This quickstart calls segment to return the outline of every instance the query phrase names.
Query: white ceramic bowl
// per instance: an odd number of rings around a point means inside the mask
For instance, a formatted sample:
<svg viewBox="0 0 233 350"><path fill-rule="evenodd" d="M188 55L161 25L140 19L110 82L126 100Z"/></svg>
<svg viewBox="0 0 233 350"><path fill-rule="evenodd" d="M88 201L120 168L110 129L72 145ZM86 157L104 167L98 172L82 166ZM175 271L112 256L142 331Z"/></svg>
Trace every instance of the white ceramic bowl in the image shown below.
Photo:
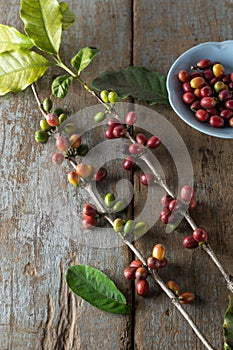
<svg viewBox="0 0 233 350"><path fill-rule="evenodd" d="M212 62L217 61L223 64L226 72L229 73L233 72L233 40L229 40L222 42L206 42L193 47L182 54L173 64L168 72L167 81L167 87L170 104L179 117L189 125L195 129L205 134L222 138L233 138L233 128L229 127L219 128L212 127L207 123L199 122L194 116L194 114L182 100L183 91L181 84L178 80L177 75L180 70L189 68L197 63L200 59L207 58L211 60Z"/></svg>

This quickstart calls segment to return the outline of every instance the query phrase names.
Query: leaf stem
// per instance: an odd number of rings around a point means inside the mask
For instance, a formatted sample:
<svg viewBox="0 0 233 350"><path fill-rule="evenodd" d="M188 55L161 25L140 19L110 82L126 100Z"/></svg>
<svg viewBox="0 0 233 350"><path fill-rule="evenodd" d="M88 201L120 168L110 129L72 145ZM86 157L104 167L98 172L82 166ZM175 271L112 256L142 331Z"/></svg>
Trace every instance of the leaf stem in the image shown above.
<svg viewBox="0 0 233 350"><path fill-rule="evenodd" d="M38 107L45 118L47 117L47 115L43 108L43 107L38 95L35 84L32 84L31 87L32 90L35 98L38 105Z"/></svg>

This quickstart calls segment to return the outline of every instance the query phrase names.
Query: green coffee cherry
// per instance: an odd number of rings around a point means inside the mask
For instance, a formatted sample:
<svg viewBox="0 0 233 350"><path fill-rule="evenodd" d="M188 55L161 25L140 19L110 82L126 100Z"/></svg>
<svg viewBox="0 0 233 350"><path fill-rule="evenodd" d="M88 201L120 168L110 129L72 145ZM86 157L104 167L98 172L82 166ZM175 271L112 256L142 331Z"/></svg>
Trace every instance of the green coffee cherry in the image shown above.
<svg viewBox="0 0 233 350"><path fill-rule="evenodd" d="M138 237L140 237L144 235L148 230L147 224L144 222L138 222L135 226L134 231L134 235Z"/></svg>
<svg viewBox="0 0 233 350"><path fill-rule="evenodd" d="M51 130L52 127L49 125L46 119L41 119L40 122L40 126L43 131L47 131Z"/></svg>
<svg viewBox="0 0 233 350"><path fill-rule="evenodd" d="M115 197L113 193L109 193L105 195L104 202L107 208L111 208L114 204L115 200Z"/></svg>
<svg viewBox="0 0 233 350"><path fill-rule="evenodd" d="M108 97L109 92L106 90L102 90L100 93L100 97L104 103L108 103L109 102Z"/></svg>
<svg viewBox="0 0 233 350"><path fill-rule="evenodd" d="M118 94L114 91L110 91L112 92L109 92L108 96L108 100L110 103L114 103L118 102Z"/></svg>
<svg viewBox="0 0 233 350"><path fill-rule="evenodd" d="M63 113L64 113L63 109L61 107L57 107L54 111L54 113L58 116L59 116Z"/></svg>
<svg viewBox="0 0 233 350"><path fill-rule="evenodd" d="M86 144L81 144L76 151L77 155L81 157L83 157L88 153L89 149L88 145Z"/></svg>
<svg viewBox="0 0 233 350"><path fill-rule="evenodd" d="M112 209L113 212L119 212L121 211L125 208L125 204L124 200L119 200L116 202L115 203Z"/></svg>
<svg viewBox="0 0 233 350"><path fill-rule="evenodd" d="M130 220L126 221L126 222L124 226L124 232L125 234L129 234L133 232L135 225L135 224L134 220Z"/></svg>
<svg viewBox="0 0 233 350"><path fill-rule="evenodd" d="M70 135L75 133L76 132L76 128L75 124L71 123L67 123L64 128L65 132Z"/></svg>
<svg viewBox="0 0 233 350"><path fill-rule="evenodd" d="M98 112L94 117L94 121L97 123L99 123L103 121L106 117L106 114L103 112Z"/></svg>
<svg viewBox="0 0 233 350"><path fill-rule="evenodd" d="M60 114L58 118L59 118L59 124L63 123L67 118L67 115L63 113L61 114Z"/></svg>
<svg viewBox="0 0 233 350"><path fill-rule="evenodd" d="M116 233L117 232L121 232L124 224L124 221L120 218L116 218L113 223L113 227Z"/></svg>
<svg viewBox="0 0 233 350"><path fill-rule="evenodd" d="M46 143L48 140L49 136L46 131L40 130L39 130L35 132L35 138L36 142L41 143Z"/></svg>
<svg viewBox="0 0 233 350"><path fill-rule="evenodd" d="M46 98L43 102L42 104L44 111L48 113L49 112L51 111L53 104L51 100L52 99Z"/></svg>

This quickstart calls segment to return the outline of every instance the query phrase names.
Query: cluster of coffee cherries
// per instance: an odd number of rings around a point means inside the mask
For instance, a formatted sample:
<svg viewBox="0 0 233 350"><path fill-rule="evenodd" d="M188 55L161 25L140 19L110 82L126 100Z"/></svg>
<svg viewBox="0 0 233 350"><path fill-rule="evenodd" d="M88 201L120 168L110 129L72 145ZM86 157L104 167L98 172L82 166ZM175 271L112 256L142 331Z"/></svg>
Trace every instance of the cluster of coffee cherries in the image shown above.
<svg viewBox="0 0 233 350"><path fill-rule="evenodd" d="M91 164L79 163L77 163L75 171L68 172L68 180L73 186L78 187L79 183L80 183L80 179L87 181L92 181L99 182L106 178L108 174L106 168L102 167L95 169Z"/></svg>
<svg viewBox="0 0 233 350"><path fill-rule="evenodd" d="M149 291L149 284L147 278L149 275L149 270L158 270L168 265L168 261L165 257L166 252L165 247L161 244L156 244L153 248L152 252L152 256L147 259L147 264L145 267L140 260L134 260L130 263L128 267L125 268L124 273L124 277L129 280L136 280L135 290L138 295L142 296L146 296Z"/></svg>
<svg viewBox="0 0 233 350"><path fill-rule="evenodd" d="M161 212L160 213L160 217L161 221L165 224L172 224L176 222L177 218L179 218L182 212L187 210L187 205L189 209L191 209L195 208L197 203L194 197L194 192L192 188L188 185L186 185L181 188L179 198L174 198L168 195L164 195L161 199L161 204L163 208Z"/></svg>
<svg viewBox="0 0 233 350"><path fill-rule="evenodd" d="M167 282L166 285L174 294L179 300L181 304L189 304L194 302L195 300L195 296L194 294L190 292L186 292L180 293L180 288L176 281L171 280Z"/></svg>
<svg viewBox="0 0 233 350"><path fill-rule="evenodd" d="M191 72L184 69L179 71L178 76L179 81L182 83L183 95L183 101L190 106L190 108L195 114L195 118L201 122L206 122L210 125L217 128L228 126L233 127L233 73L229 74L226 74L224 66L219 62L212 62L207 58L202 59L193 67Z"/></svg>
<svg viewBox="0 0 233 350"><path fill-rule="evenodd" d="M36 142L41 143L46 143L51 135L53 135L59 125L64 122L67 118L67 116L64 112L62 108L58 107L53 111L52 112L53 104L53 103L51 99L47 98L43 101L41 108L43 112L44 118L40 120L40 129L35 132L35 138Z"/></svg>
<svg viewBox="0 0 233 350"><path fill-rule="evenodd" d="M198 227L194 229L192 235L186 236L183 241L184 248L185 247L189 249L193 249L198 247L208 241L208 236L207 232L204 228L200 227Z"/></svg>
<svg viewBox="0 0 233 350"><path fill-rule="evenodd" d="M82 224L84 229L92 229L97 226L99 215L98 211L95 205L89 203L85 203L83 207L82 214L82 219L83 217Z"/></svg>

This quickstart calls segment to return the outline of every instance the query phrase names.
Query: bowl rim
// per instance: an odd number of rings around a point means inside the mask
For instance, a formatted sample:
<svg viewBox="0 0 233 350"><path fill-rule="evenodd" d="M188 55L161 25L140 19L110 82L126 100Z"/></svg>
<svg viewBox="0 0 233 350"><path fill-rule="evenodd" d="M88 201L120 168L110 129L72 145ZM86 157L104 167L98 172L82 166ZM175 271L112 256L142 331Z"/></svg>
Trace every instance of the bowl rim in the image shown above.
<svg viewBox="0 0 233 350"><path fill-rule="evenodd" d="M221 50L222 46L229 45L233 47L233 40L226 40L224 41L216 41L204 42L196 45L183 52L182 54L178 56L171 66L168 72L166 82L166 87L167 87L169 103L174 111L186 124L204 134L211 136L228 139L233 139L233 127L232 129L232 133L225 133L226 129L222 128L216 128L212 127L207 124L200 122L193 118L193 122L188 119L180 113L175 104L174 97L175 96L172 92L172 80L177 73L177 66L180 61L188 54L188 55L200 50L201 48L210 46ZM195 122L200 123L195 125ZM231 132L231 127L230 130ZM233 63L232 66L233 67Z"/></svg>

